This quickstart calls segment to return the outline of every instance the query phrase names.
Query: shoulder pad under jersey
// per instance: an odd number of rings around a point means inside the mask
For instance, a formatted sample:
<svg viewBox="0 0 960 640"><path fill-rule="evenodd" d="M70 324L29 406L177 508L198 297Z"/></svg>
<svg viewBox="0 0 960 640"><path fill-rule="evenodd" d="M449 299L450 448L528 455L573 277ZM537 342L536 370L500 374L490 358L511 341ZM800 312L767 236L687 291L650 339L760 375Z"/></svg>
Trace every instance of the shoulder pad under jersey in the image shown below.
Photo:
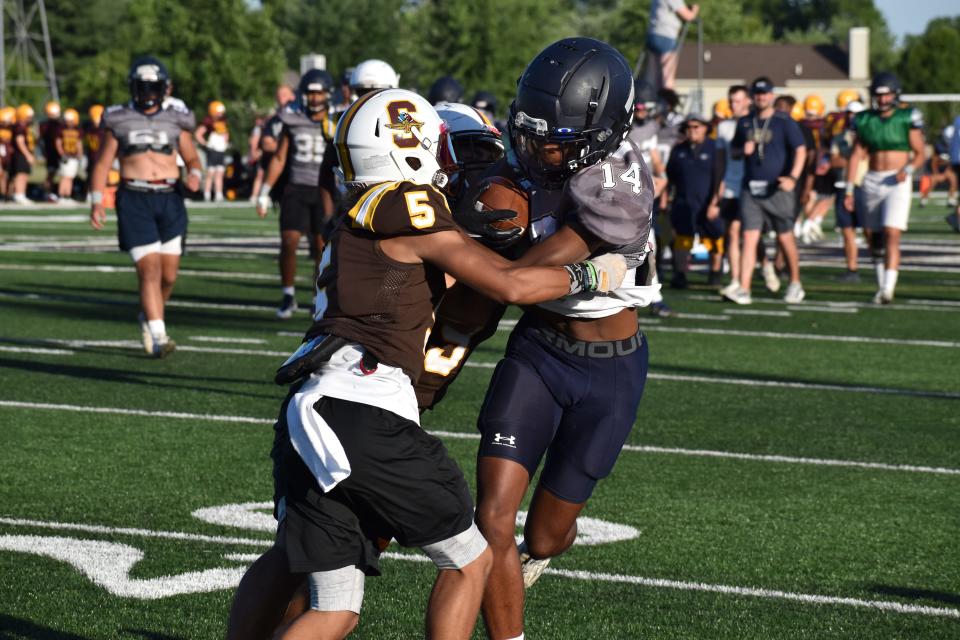
<svg viewBox="0 0 960 640"><path fill-rule="evenodd" d="M575 174L568 182L568 193L574 205L574 215L578 222L588 231L610 245L619 246L631 244L646 238L651 228L654 191L650 170L643 161L641 152L631 141L627 141L631 148L619 157L612 156Z"/></svg>
<svg viewBox="0 0 960 640"><path fill-rule="evenodd" d="M196 127L196 119L194 113L189 109L174 103L164 108L173 118L176 123L181 129L192 132Z"/></svg>
<svg viewBox="0 0 960 640"><path fill-rule="evenodd" d="M922 129L925 125L923 115L919 109L915 108L909 108L910 116L910 123L911 128L916 129Z"/></svg>
<svg viewBox="0 0 960 640"><path fill-rule="evenodd" d="M352 228L387 236L421 233L431 233L457 229L444 196L433 186L403 181L382 183L374 186L366 191L348 213Z"/></svg>

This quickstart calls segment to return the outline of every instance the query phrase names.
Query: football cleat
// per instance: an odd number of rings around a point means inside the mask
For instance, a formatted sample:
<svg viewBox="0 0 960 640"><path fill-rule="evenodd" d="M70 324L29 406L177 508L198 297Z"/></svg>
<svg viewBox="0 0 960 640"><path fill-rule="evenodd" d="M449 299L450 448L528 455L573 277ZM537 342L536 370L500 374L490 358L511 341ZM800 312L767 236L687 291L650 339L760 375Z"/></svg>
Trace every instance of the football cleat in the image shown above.
<svg viewBox="0 0 960 640"><path fill-rule="evenodd" d="M521 542L518 549L520 557L521 571L525 589L531 588L539 579L549 564L551 559L534 559L527 551L526 542Z"/></svg>
<svg viewBox="0 0 960 640"><path fill-rule="evenodd" d="M141 332L141 341L145 352L149 355L154 355L154 340L145 316L143 312L140 312L137 318Z"/></svg>
<svg viewBox="0 0 960 640"><path fill-rule="evenodd" d="M894 292L889 292L883 289L877 291L872 300L873 304L881 305L893 303L894 299Z"/></svg>
<svg viewBox="0 0 960 640"><path fill-rule="evenodd" d="M762 274L766 288L772 293L778 292L781 286L780 279L772 262L765 262L762 267Z"/></svg>
<svg viewBox="0 0 960 640"><path fill-rule="evenodd" d="M276 317L279 319L289 319L298 308L297 301L293 295L285 294L283 297L280 307L276 310Z"/></svg>
<svg viewBox="0 0 960 640"><path fill-rule="evenodd" d="M161 359L174 352L176 348L176 343L166 335L162 339L154 341L152 355L157 358Z"/></svg>
<svg viewBox="0 0 960 640"><path fill-rule="evenodd" d="M805 297L805 292L800 282L792 282L788 284L783 300L789 304L797 304L803 301Z"/></svg>
<svg viewBox="0 0 960 640"><path fill-rule="evenodd" d="M750 291L745 290L738 285L736 289L723 295L723 298L738 305L748 305L752 304L752 299Z"/></svg>

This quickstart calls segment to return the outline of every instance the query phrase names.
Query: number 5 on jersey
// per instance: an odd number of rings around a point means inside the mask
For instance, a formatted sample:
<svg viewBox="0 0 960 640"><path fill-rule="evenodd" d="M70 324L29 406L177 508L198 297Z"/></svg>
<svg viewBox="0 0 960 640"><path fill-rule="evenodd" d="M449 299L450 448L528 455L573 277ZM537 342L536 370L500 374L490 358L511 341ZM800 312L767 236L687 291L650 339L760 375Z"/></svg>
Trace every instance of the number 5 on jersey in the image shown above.
<svg viewBox="0 0 960 640"><path fill-rule="evenodd" d="M425 190L405 192L405 198L409 216L413 226L418 229L430 228L435 222L435 212L433 208L429 203L429 195Z"/></svg>

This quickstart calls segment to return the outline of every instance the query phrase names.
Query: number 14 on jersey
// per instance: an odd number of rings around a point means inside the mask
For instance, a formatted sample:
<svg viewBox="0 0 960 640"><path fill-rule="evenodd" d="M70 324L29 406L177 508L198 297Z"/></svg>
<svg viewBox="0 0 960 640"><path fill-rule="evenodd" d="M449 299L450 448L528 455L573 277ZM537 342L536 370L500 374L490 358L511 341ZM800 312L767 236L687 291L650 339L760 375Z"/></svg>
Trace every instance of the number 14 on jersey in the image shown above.
<svg viewBox="0 0 960 640"><path fill-rule="evenodd" d="M632 162L628 170L617 176L620 181L631 185L634 194L638 195L643 193L643 187L640 167L639 163ZM614 178L613 166L608 162L602 162L601 167L603 175L603 181L601 186L606 189L612 189L616 187L617 183Z"/></svg>

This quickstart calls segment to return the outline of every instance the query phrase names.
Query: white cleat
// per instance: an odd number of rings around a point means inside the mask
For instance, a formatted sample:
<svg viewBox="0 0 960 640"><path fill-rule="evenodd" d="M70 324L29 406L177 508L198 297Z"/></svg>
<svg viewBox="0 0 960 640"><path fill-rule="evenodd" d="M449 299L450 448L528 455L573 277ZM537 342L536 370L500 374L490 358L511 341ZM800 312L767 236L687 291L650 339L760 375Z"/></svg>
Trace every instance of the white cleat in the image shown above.
<svg viewBox="0 0 960 640"><path fill-rule="evenodd" d="M721 297L726 298L740 289L740 285L738 281L732 281L727 285L718 290Z"/></svg>
<svg viewBox="0 0 960 640"><path fill-rule="evenodd" d="M161 339L154 341L152 355L157 358L161 359L174 352L176 348L176 343L165 334Z"/></svg>
<svg viewBox="0 0 960 640"><path fill-rule="evenodd" d="M522 541L518 549L520 556L521 572L525 589L531 588L538 580L544 572L550 562L551 558L541 559L534 559L527 551L526 543Z"/></svg>
<svg viewBox="0 0 960 640"><path fill-rule="evenodd" d="M723 295L723 298L738 305L748 305L752 304L752 300L751 293L737 285L736 289L729 291Z"/></svg>
<svg viewBox="0 0 960 640"><path fill-rule="evenodd" d="M777 293L781 287L780 279L772 262L766 262L762 267L762 274L766 288L772 293Z"/></svg>
<svg viewBox="0 0 960 640"><path fill-rule="evenodd" d="M888 292L880 288L876 293L873 298L872 303L878 305L891 304L894 300L894 296L893 292Z"/></svg>
<svg viewBox="0 0 960 640"><path fill-rule="evenodd" d="M154 355L154 339L144 314L140 312L137 319L141 330L141 341L145 352L149 355Z"/></svg>
<svg viewBox="0 0 960 640"><path fill-rule="evenodd" d="M784 301L789 304L798 304L804 300L805 296L805 292L800 282L790 282L787 287L784 298Z"/></svg>

